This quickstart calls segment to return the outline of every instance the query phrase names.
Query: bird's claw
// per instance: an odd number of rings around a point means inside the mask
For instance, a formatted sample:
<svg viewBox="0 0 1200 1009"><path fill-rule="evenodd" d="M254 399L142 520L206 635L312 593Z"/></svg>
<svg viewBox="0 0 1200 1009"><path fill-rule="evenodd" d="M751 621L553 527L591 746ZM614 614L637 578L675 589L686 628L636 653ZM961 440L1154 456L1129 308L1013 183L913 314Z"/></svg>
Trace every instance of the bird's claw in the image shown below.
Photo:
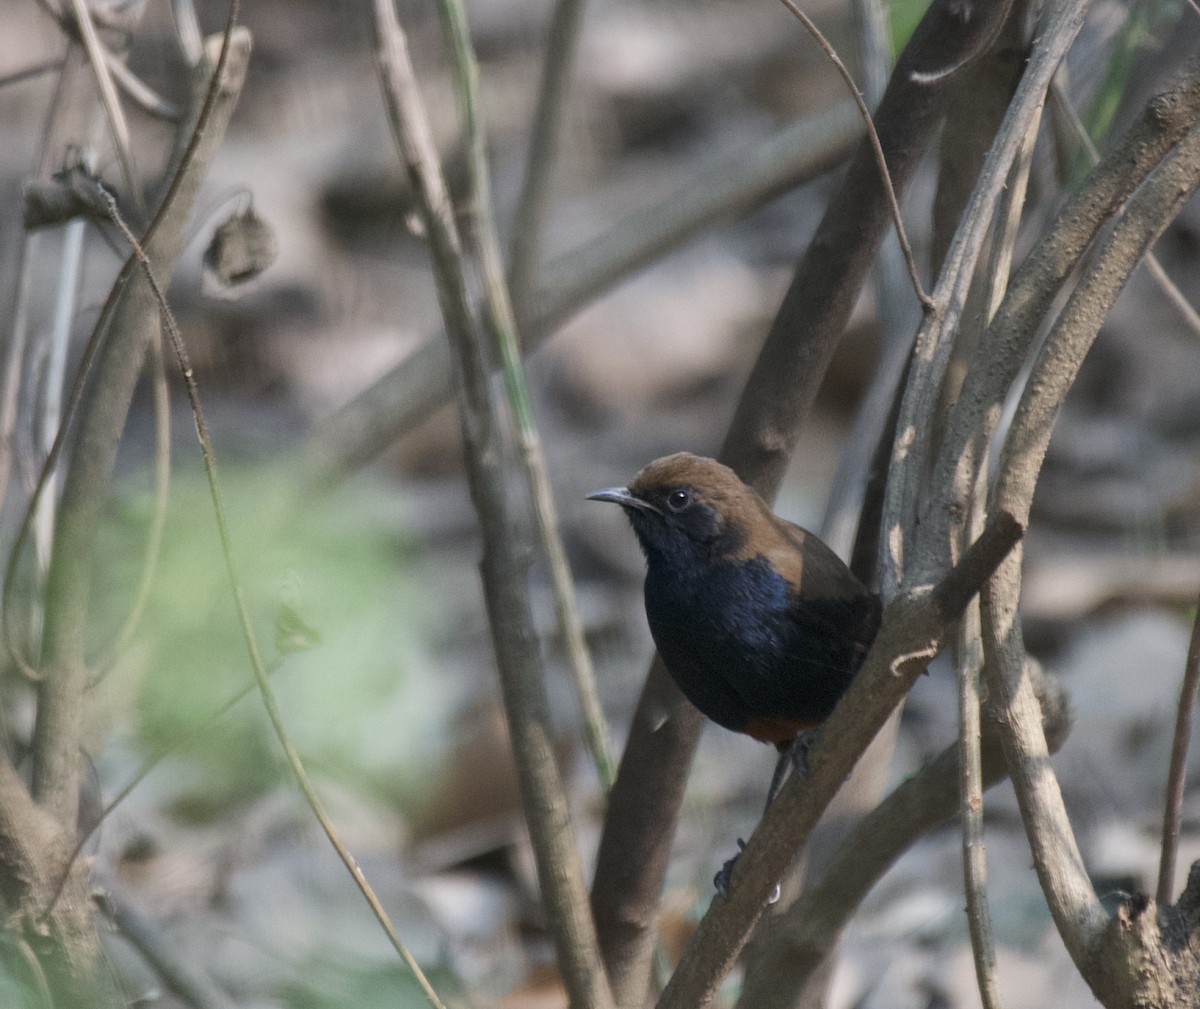
<svg viewBox="0 0 1200 1009"><path fill-rule="evenodd" d="M733 857L726 861L714 877L713 883L718 894L723 898L728 899L729 895L733 868L741 853L745 850L746 842L741 838L737 838L738 852ZM781 896L781 888L777 882L767 900L767 905L772 905L778 902Z"/></svg>

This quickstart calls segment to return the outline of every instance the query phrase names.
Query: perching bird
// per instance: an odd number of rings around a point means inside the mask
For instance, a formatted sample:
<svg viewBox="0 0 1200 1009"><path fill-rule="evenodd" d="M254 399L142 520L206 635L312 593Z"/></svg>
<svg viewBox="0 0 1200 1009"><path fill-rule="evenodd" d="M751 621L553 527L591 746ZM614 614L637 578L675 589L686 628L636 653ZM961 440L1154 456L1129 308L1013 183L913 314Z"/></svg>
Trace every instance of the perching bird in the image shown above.
<svg viewBox="0 0 1200 1009"><path fill-rule="evenodd" d="M863 662L880 624L881 605L828 546L809 532L774 515L762 498L729 468L709 458L681 452L650 462L626 488L610 488L587 495L590 499L615 502L624 508L648 560L644 596L650 630L664 664L684 694L703 714L725 728L747 734L787 754L804 731L816 727L828 717ZM768 800L773 797L787 769L782 758Z"/></svg>

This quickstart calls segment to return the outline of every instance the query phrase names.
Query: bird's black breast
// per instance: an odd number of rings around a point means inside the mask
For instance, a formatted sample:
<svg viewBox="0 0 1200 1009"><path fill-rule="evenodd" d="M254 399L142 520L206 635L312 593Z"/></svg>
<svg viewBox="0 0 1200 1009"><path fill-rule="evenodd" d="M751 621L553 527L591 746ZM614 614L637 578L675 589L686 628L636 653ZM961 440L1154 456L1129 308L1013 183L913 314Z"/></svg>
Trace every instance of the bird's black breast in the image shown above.
<svg viewBox="0 0 1200 1009"><path fill-rule="evenodd" d="M684 693L706 716L727 728L742 732L750 722L764 718L813 723L824 721L848 686L863 659L878 626L878 601L866 592L841 598L807 598L761 557L744 560L717 560L704 564L677 565L651 559L645 585L645 605L652 635L666 666Z"/></svg>

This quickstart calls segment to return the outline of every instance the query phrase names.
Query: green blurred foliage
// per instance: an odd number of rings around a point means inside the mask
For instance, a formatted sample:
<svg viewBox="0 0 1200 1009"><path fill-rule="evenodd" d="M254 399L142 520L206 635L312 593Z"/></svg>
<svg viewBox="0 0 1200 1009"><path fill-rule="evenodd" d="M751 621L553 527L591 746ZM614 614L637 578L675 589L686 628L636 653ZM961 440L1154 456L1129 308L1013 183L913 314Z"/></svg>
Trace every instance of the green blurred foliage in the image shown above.
<svg viewBox="0 0 1200 1009"><path fill-rule="evenodd" d="M1171 0L1165 3L1134 0L1129 4L1126 23L1114 39L1102 83L1082 118L1089 135L1099 145L1111 128L1127 89L1131 72L1139 58L1148 53L1160 51L1168 34L1183 15L1194 16L1184 3ZM1077 174L1080 180L1089 166L1084 165Z"/></svg>
<svg viewBox="0 0 1200 1009"><path fill-rule="evenodd" d="M309 770L410 809L422 804L455 699L436 673L428 642L435 638L436 602L421 591L415 571L420 559L403 532L396 493L366 477L323 496L303 487L297 473L277 464L222 465L219 473L243 593L267 667L279 669L271 678L287 728ZM200 734L194 731L208 715L252 680L252 670L223 561L210 493L202 469L180 468L173 477L161 557L139 631L113 676L136 677L136 741L146 754L171 746L175 814L203 818L218 814L226 804L261 793L289 776L256 691ZM153 502L145 492L121 496L98 549L97 626L116 627L130 604Z"/></svg>
<svg viewBox="0 0 1200 1009"><path fill-rule="evenodd" d="M388 1007L392 1009L428 1009L429 1001L413 976L400 965L355 969L347 964L317 957L309 962L300 983L284 994L284 1004L291 1009L335 1009ZM430 982L441 995L458 986L454 979L435 971L429 975Z"/></svg>
<svg viewBox="0 0 1200 1009"><path fill-rule="evenodd" d="M929 6L929 0L894 0L886 6L890 33L891 54L893 62L904 47Z"/></svg>

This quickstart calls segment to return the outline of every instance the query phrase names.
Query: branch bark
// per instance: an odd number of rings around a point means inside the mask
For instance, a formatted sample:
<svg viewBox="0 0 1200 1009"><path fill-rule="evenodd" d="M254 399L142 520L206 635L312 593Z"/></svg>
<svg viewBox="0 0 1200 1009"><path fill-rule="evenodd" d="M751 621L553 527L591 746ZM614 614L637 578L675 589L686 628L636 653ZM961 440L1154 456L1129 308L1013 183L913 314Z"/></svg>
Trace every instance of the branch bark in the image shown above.
<svg viewBox="0 0 1200 1009"><path fill-rule="evenodd" d="M951 542L967 513L983 454L999 420L1002 404L1054 299L1103 225L1111 220L1159 162L1200 117L1200 55L1195 55L1166 89L1149 103L1140 118L1093 170L1081 187L1067 199L1050 224L1043 238L1018 268L985 336L966 363L964 382L947 424L947 434L929 484L940 499L925 513L933 543Z"/></svg>
<svg viewBox="0 0 1200 1009"><path fill-rule="evenodd" d="M11 869L9 900L17 906L26 939L36 953L57 996L73 1004L116 1005L123 1001L109 973L98 969L99 941L94 924L86 864L72 864L71 853L77 826L81 769L80 736L88 677L83 641L88 620L92 549L132 394L148 346L157 337L158 307L132 256L116 281L95 328L79 372L92 378L74 408L78 430L63 488L46 591L42 657L32 757L32 784L29 794L7 762L0 767L0 803L5 809L0 837L6 868ZM232 14L225 35L213 38L209 58L195 73L188 115L177 133L187 154L174 163L172 180L146 236L146 245L168 276L182 247L183 227L234 108L251 50L249 32L235 30ZM65 439L60 430L47 467L54 465Z"/></svg>
<svg viewBox="0 0 1200 1009"><path fill-rule="evenodd" d="M79 732L88 677L84 647L91 578L91 552L131 398L148 347L159 331L159 306L134 257L129 257L95 328L102 338L88 385L76 412L79 433L66 472L47 587L43 667L33 745L33 795L61 823L73 828L76 818L80 769ZM182 249L184 227L240 93L250 53L250 34L243 29L234 32L215 63L206 60L194 74L191 113L181 127L182 135L196 138L142 244L166 284ZM217 88L209 89L214 74L220 74Z"/></svg>

